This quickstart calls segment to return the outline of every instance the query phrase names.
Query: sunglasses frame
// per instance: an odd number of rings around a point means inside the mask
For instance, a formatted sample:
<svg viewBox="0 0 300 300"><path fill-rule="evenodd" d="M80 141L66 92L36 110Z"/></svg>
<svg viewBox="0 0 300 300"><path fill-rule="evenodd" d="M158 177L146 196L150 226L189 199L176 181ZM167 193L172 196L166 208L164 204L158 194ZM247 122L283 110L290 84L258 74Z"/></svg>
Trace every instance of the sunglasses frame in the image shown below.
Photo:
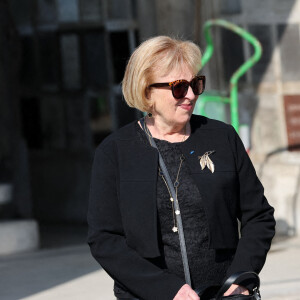
<svg viewBox="0 0 300 300"><path fill-rule="evenodd" d="M175 97L174 93L174 88L178 83L182 83L183 82L188 83L188 87L189 85L192 89L194 94L196 95L200 95L204 92L205 88L205 84L206 78L204 75L197 75L190 81L188 81L184 79L176 80L171 82L161 83L154 83L148 86L148 88L157 87L157 88L164 87L171 87L173 97L176 99L180 99L186 96L188 89L187 89L185 94L184 96L179 98ZM201 93L199 94L195 94L192 85L191 87L192 82L196 79L198 79L202 81L203 89Z"/></svg>

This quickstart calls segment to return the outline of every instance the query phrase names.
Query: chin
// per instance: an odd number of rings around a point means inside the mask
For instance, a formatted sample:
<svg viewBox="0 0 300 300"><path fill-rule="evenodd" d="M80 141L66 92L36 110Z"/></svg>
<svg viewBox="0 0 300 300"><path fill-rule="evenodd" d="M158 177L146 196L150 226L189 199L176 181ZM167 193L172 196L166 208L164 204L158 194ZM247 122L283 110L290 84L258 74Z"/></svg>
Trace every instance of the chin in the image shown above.
<svg viewBox="0 0 300 300"><path fill-rule="evenodd" d="M187 121L188 123L191 117L192 113L188 113L190 114L186 114L178 118L175 119L176 123L183 124L187 123Z"/></svg>

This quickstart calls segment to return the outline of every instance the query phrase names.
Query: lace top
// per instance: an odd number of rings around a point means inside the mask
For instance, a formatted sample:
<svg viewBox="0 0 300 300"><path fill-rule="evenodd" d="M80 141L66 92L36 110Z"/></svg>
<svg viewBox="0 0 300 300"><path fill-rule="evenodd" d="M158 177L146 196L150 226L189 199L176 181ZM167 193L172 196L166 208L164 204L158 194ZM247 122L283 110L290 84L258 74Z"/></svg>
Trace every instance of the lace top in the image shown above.
<svg viewBox="0 0 300 300"><path fill-rule="evenodd" d="M191 277L193 288L199 290L203 290L210 286L220 285L232 260L234 253L230 250L217 250L208 248L209 240L208 225L205 210L201 193L198 189L191 176L187 165L184 160L183 162L179 176L178 197L185 238ZM173 218L172 205L167 188L162 178L158 175L157 180L157 205L163 255L167 269L184 279L184 274L178 234L172 231L173 225ZM173 183L175 181L180 163L180 157L182 154L179 147L179 143L171 143L164 140L154 139L163 158ZM150 146L149 141L146 135L137 123L138 133L141 139Z"/></svg>

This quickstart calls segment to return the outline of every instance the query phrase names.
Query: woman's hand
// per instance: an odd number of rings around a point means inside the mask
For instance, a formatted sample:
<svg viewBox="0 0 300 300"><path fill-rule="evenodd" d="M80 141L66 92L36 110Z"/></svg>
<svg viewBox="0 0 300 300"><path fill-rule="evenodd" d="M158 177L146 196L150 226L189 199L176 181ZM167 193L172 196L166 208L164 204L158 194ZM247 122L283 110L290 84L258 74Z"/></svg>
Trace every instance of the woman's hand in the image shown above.
<svg viewBox="0 0 300 300"><path fill-rule="evenodd" d="M200 299L196 292L187 284L183 285L176 295L173 300L200 300Z"/></svg>
<svg viewBox="0 0 300 300"><path fill-rule="evenodd" d="M245 295L249 295L249 291L244 287L239 285L233 284L232 284L228 290L224 293L224 296L226 296L240 294Z"/></svg>

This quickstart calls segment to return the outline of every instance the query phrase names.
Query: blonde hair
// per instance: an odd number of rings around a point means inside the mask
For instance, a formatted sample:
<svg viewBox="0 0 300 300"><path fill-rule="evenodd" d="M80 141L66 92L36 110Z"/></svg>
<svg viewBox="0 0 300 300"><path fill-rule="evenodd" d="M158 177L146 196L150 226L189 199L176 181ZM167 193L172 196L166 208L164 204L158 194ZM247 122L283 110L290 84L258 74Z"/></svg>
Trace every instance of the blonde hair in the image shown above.
<svg viewBox="0 0 300 300"><path fill-rule="evenodd" d="M177 70L186 65L196 76L201 67L201 51L197 45L190 41L177 40L166 36L158 36L147 40L140 45L132 54L127 65L122 83L122 89L125 100L128 105L144 112L150 112L152 104L147 97L147 88L152 82L155 72L159 72L163 77L173 70Z"/></svg>

